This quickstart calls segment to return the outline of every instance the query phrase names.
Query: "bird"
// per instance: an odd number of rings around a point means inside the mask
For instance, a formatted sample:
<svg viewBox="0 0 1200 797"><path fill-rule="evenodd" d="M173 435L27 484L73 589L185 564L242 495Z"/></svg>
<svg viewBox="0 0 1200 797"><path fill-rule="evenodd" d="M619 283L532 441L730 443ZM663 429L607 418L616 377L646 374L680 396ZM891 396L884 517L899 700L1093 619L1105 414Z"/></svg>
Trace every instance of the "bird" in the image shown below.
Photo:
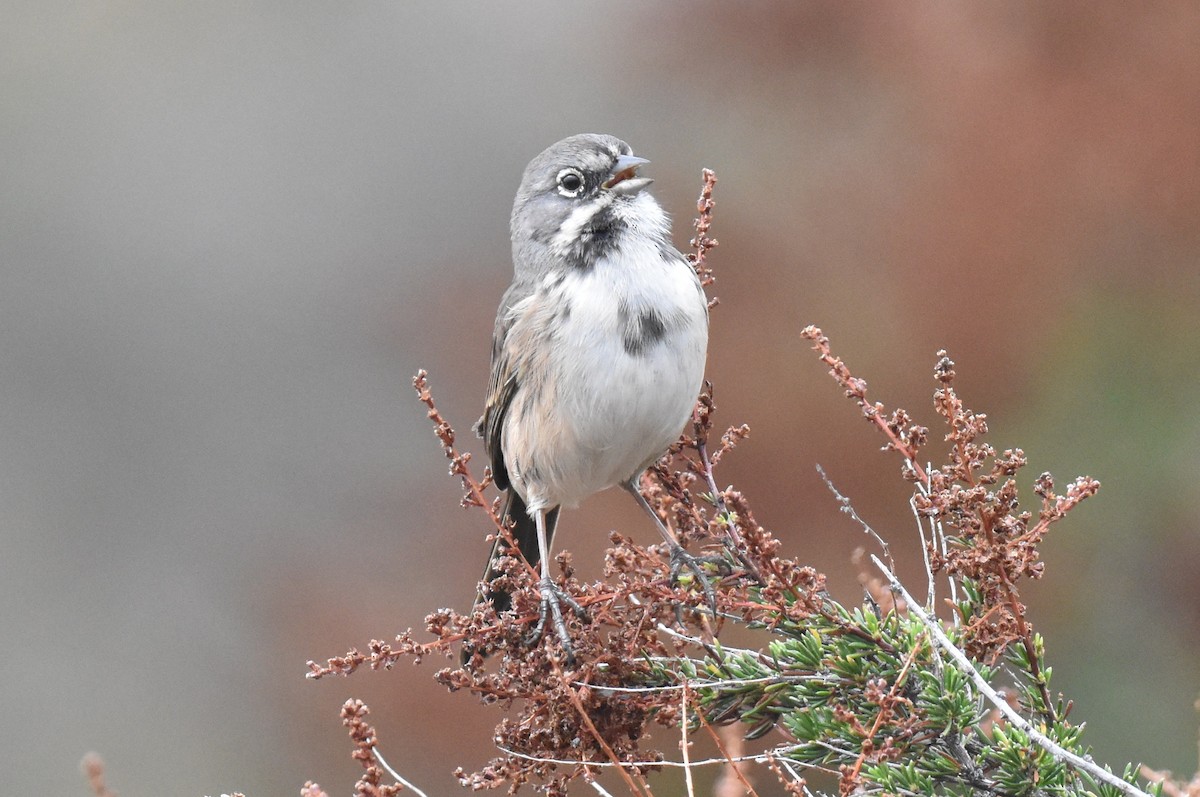
<svg viewBox="0 0 1200 797"><path fill-rule="evenodd" d="M550 552L561 509L572 508L592 494L618 485L630 494L653 521L671 552L672 580L685 565L696 575L711 599L711 587L698 563L706 560L686 553L639 490L640 476L677 440L692 413L704 379L708 339L708 301L691 263L672 245L669 217L646 189L653 180L638 173L649 160L635 155L627 143L609 134L578 134L554 143L528 162L516 194L510 220L514 279L499 303L492 342L491 375L483 414L474 428L483 440L496 486L507 491L503 515L512 525L512 536L525 560L539 571L540 614L530 642L540 639L549 619L569 660L574 657L563 616L563 603L583 617L587 614L551 577ZM485 588L477 598L477 606L489 599L498 612L511 609L511 596L499 588ZM482 583L495 579L497 560L510 552L499 536L493 546Z"/></svg>

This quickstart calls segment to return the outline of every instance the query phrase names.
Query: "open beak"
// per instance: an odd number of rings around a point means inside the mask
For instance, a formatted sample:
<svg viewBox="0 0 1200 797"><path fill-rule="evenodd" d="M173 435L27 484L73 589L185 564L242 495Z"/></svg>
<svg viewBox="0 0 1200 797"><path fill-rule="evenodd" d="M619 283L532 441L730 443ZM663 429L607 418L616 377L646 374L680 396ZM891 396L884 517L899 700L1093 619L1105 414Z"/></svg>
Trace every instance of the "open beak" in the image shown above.
<svg viewBox="0 0 1200 797"><path fill-rule="evenodd" d="M650 178L637 177L637 167L650 162L647 159L631 155L623 155L618 157L612 169L610 178L603 183L602 187L615 193L623 195L634 195L654 181Z"/></svg>

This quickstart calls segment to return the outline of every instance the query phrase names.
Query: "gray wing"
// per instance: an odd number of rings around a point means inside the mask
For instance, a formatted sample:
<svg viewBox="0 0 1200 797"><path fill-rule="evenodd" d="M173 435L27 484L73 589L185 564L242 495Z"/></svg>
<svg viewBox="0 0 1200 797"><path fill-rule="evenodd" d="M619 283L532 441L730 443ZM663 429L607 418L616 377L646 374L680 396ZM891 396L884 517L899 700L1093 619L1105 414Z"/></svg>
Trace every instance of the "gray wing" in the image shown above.
<svg viewBox="0 0 1200 797"><path fill-rule="evenodd" d="M506 346L508 335L514 320L511 310L515 304L529 295L530 290L522 284L514 283L504 294L498 311L493 335L491 361L491 375L483 414L475 426L475 431L484 441L485 449L489 457L494 480L499 489L509 489L510 483L502 448L502 431L505 418L519 387L519 377L516 359Z"/></svg>

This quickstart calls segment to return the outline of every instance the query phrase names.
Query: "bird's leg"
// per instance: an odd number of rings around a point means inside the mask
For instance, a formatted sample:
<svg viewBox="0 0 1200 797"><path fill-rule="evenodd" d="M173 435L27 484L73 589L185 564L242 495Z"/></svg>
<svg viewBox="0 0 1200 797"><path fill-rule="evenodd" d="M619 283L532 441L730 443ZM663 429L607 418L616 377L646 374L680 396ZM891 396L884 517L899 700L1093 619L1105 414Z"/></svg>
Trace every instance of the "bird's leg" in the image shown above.
<svg viewBox="0 0 1200 797"><path fill-rule="evenodd" d="M641 473L622 485L625 490L630 493L642 508L653 520L660 534L670 549L670 576L673 583L677 581L680 570L686 567L696 578L702 588L710 608L715 616L717 612L715 591L702 565L707 564L716 565L719 570L727 573L729 569L727 562L717 557L699 557L688 553L673 536L638 488Z"/></svg>
<svg viewBox="0 0 1200 797"><path fill-rule="evenodd" d="M546 519L547 509L536 509L534 517L540 558L541 578L539 584L541 598L538 622L525 643L529 645L535 644L543 635L548 619L552 618L554 628L569 662L574 662L574 655L560 602L564 602L582 618L586 618L586 612L571 596L557 586L551 577L550 560L550 553L546 530Z"/></svg>

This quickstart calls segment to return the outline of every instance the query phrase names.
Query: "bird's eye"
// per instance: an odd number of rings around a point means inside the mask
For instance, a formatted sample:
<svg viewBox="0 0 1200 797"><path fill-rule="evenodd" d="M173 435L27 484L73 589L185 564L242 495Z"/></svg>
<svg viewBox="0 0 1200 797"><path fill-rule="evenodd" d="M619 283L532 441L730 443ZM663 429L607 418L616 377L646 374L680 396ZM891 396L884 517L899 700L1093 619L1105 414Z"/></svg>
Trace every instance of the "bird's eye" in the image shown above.
<svg viewBox="0 0 1200 797"><path fill-rule="evenodd" d="M559 172L557 176L558 191L561 195L572 198L578 196L582 192L585 185L585 181L583 175L577 170L570 167Z"/></svg>

